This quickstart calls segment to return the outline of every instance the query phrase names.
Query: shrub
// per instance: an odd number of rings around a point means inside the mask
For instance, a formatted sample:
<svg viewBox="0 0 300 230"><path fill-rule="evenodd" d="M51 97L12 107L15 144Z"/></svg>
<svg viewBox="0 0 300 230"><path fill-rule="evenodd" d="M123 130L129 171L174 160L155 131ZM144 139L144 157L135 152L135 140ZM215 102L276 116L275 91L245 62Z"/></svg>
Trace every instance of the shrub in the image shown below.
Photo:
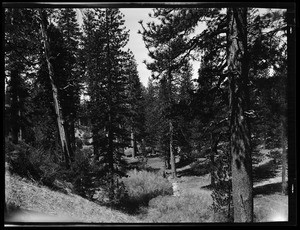
<svg viewBox="0 0 300 230"><path fill-rule="evenodd" d="M6 161L8 162L10 171L19 175L19 176L40 182L50 187L52 187L56 176L58 171L59 166L53 162L53 157L49 150L45 150L42 146L37 147L33 147L21 141L19 144L13 144L7 141L6 146Z"/></svg>
<svg viewBox="0 0 300 230"><path fill-rule="evenodd" d="M123 179L124 184L126 188L128 197L124 202L123 200L123 206L126 206L127 210L132 212L136 211L142 206L147 206L149 201L153 198L160 195L169 195L173 193L172 185L169 181L158 174L153 172L133 170L128 172L128 177Z"/></svg>
<svg viewBox="0 0 300 230"><path fill-rule="evenodd" d="M76 151L75 150L74 156L75 154L74 162L72 162L70 170L66 170L62 174L62 176L64 176L63 180L70 181L74 186L74 192L81 196L85 198L91 199L94 195L95 189L97 186L95 178L95 174L97 173L97 169L91 160L91 156L93 152L91 149L81 149Z"/></svg>
<svg viewBox="0 0 300 230"><path fill-rule="evenodd" d="M10 142L8 142L7 141L5 150L6 152L6 160L8 163L10 172L17 174L22 177L23 177L36 180L40 180L41 176L42 176L42 172L39 168L34 165L34 162L31 161L30 152L30 146L22 142L18 144L14 144Z"/></svg>
<svg viewBox="0 0 300 230"><path fill-rule="evenodd" d="M210 207L210 198L206 196L202 196L191 194L186 194L178 197L172 196L159 196L149 201L149 211L147 216L147 220L153 222L174 222L172 223L181 222L213 222L213 213Z"/></svg>

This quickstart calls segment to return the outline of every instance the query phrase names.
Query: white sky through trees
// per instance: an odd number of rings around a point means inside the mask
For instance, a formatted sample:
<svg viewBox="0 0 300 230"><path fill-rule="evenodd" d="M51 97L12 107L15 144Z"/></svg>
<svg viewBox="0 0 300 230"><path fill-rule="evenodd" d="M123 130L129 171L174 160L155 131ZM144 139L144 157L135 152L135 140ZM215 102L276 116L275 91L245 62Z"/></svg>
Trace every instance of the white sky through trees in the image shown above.
<svg viewBox="0 0 300 230"><path fill-rule="evenodd" d="M149 21L153 21L155 19L150 18L148 14L153 12L151 8L120 8L120 10L124 15L125 24L126 28L130 30L129 35L129 41L126 47L130 49L133 53L137 63L137 68L139 75L141 83L146 87L148 83L148 79L151 75L151 71L147 69L146 65L143 62L144 60L151 61L151 59L148 55L148 51L146 48L141 34L138 34L138 30L142 30L141 25L138 23L141 19L145 24ZM200 61L192 61L193 69L193 78L196 78L198 69L200 66ZM82 15L79 9L77 11L79 24L82 25ZM201 32L205 27L202 25L195 29L195 33Z"/></svg>
<svg viewBox="0 0 300 230"><path fill-rule="evenodd" d="M143 85L147 87L148 83L148 79L151 75L151 71L147 69L146 65L143 62L144 60L151 61L151 59L148 55L148 51L146 48L141 34L138 34L138 30L142 30L141 26L138 22L142 20L144 24L154 20L153 18L150 18L148 14L153 12L151 8L119 8L124 15L126 29L129 29L129 41L125 49L129 48L133 53L137 63L137 69L139 74L140 80ZM200 66L200 59L195 61L191 61L193 68L193 79L198 78L198 74L197 73ZM205 23L199 23L195 30L195 31L192 35L201 33L206 27ZM77 9L78 21L81 27L82 24L82 10ZM263 8L257 9L261 15L266 13L268 11L272 9Z"/></svg>

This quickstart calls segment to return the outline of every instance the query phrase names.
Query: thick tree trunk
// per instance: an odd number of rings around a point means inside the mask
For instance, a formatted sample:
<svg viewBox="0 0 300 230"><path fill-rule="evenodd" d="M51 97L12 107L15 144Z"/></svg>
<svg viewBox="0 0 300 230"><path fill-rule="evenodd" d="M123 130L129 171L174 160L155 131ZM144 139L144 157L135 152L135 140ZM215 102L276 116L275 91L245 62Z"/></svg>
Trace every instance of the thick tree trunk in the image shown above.
<svg viewBox="0 0 300 230"><path fill-rule="evenodd" d="M229 8L227 13L228 21L228 29L227 40L228 46L227 55L228 75L230 86L229 92L230 98L230 103L231 119L230 128L231 134L230 143L232 159L232 186L234 213L234 222L253 222L253 218L252 171L250 133L249 125L245 113L246 107L249 103L249 96L247 91L248 77L248 65L247 42L247 8Z"/></svg>
<svg viewBox="0 0 300 230"><path fill-rule="evenodd" d="M66 132L64 125L64 121L62 115L61 109L58 97L58 91L53 79L54 74L52 65L50 61L49 51L50 53L49 39L47 33L46 25L47 19L45 12L41 9L38 11L40 12L41 22L41 29L43 37L44 43L44 49L49 73L50 83L51 81L53 99L57 121L58 129L62 148L65 158L66 167L69 168L70 166L70 154L72 150L70 148L67 137Z"/></svg>

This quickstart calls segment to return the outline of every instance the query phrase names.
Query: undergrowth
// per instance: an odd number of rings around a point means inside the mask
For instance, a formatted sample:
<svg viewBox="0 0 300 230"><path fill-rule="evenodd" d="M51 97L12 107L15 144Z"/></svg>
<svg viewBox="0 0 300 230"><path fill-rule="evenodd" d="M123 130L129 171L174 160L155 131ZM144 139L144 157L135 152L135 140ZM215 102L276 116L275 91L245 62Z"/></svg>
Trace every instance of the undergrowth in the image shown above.
<svg viewBox="0 0 300 230"><path fill-rule="evenodd" d="M173 192L172 185L167 179L163 178L160 174L152 172L132 170L128 172L128 178L123 178L123 182L125 186L127 193L126 199L122 201L122 205L126 211L130 213L134 213L139 211L142 206L147 206L151 199L160 195L162 196L171 195Z"/></svg>
<svg viewBox="0 0 300 230"><path fill-rule="evenodd" d="M203 196L192 194L186 194L179 197L173 196L159 196L149 201L149 210L147 216L145 217L148 221L153 222L170 222L174 223L183 222L190 222L194 223L207 222L212 222L213 213L210 207L210 201L207 196Z"/></svg>

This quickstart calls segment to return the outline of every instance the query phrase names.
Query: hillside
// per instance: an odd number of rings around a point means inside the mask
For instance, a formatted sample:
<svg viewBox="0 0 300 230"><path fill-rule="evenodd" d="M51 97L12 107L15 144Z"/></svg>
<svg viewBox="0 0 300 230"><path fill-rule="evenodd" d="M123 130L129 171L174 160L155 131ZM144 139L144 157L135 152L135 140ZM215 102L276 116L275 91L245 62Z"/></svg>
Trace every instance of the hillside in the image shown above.
<svg viewBox="0 0 300 230"><path fill-rule="evenodd" d="M74 222L97 223L134 223L139 222L137 218L122 213L96 204L77 195L73 194L68 195L60 192L50 190L49 188L35 184L25 179L15 175L12 175L8 172L6 172L5 179L5 196L8 206L20 207L20 210L16 213L21 213L21 215L15 215L7 219L13 222L41 222L45 221L50 222Z"/></svg>

